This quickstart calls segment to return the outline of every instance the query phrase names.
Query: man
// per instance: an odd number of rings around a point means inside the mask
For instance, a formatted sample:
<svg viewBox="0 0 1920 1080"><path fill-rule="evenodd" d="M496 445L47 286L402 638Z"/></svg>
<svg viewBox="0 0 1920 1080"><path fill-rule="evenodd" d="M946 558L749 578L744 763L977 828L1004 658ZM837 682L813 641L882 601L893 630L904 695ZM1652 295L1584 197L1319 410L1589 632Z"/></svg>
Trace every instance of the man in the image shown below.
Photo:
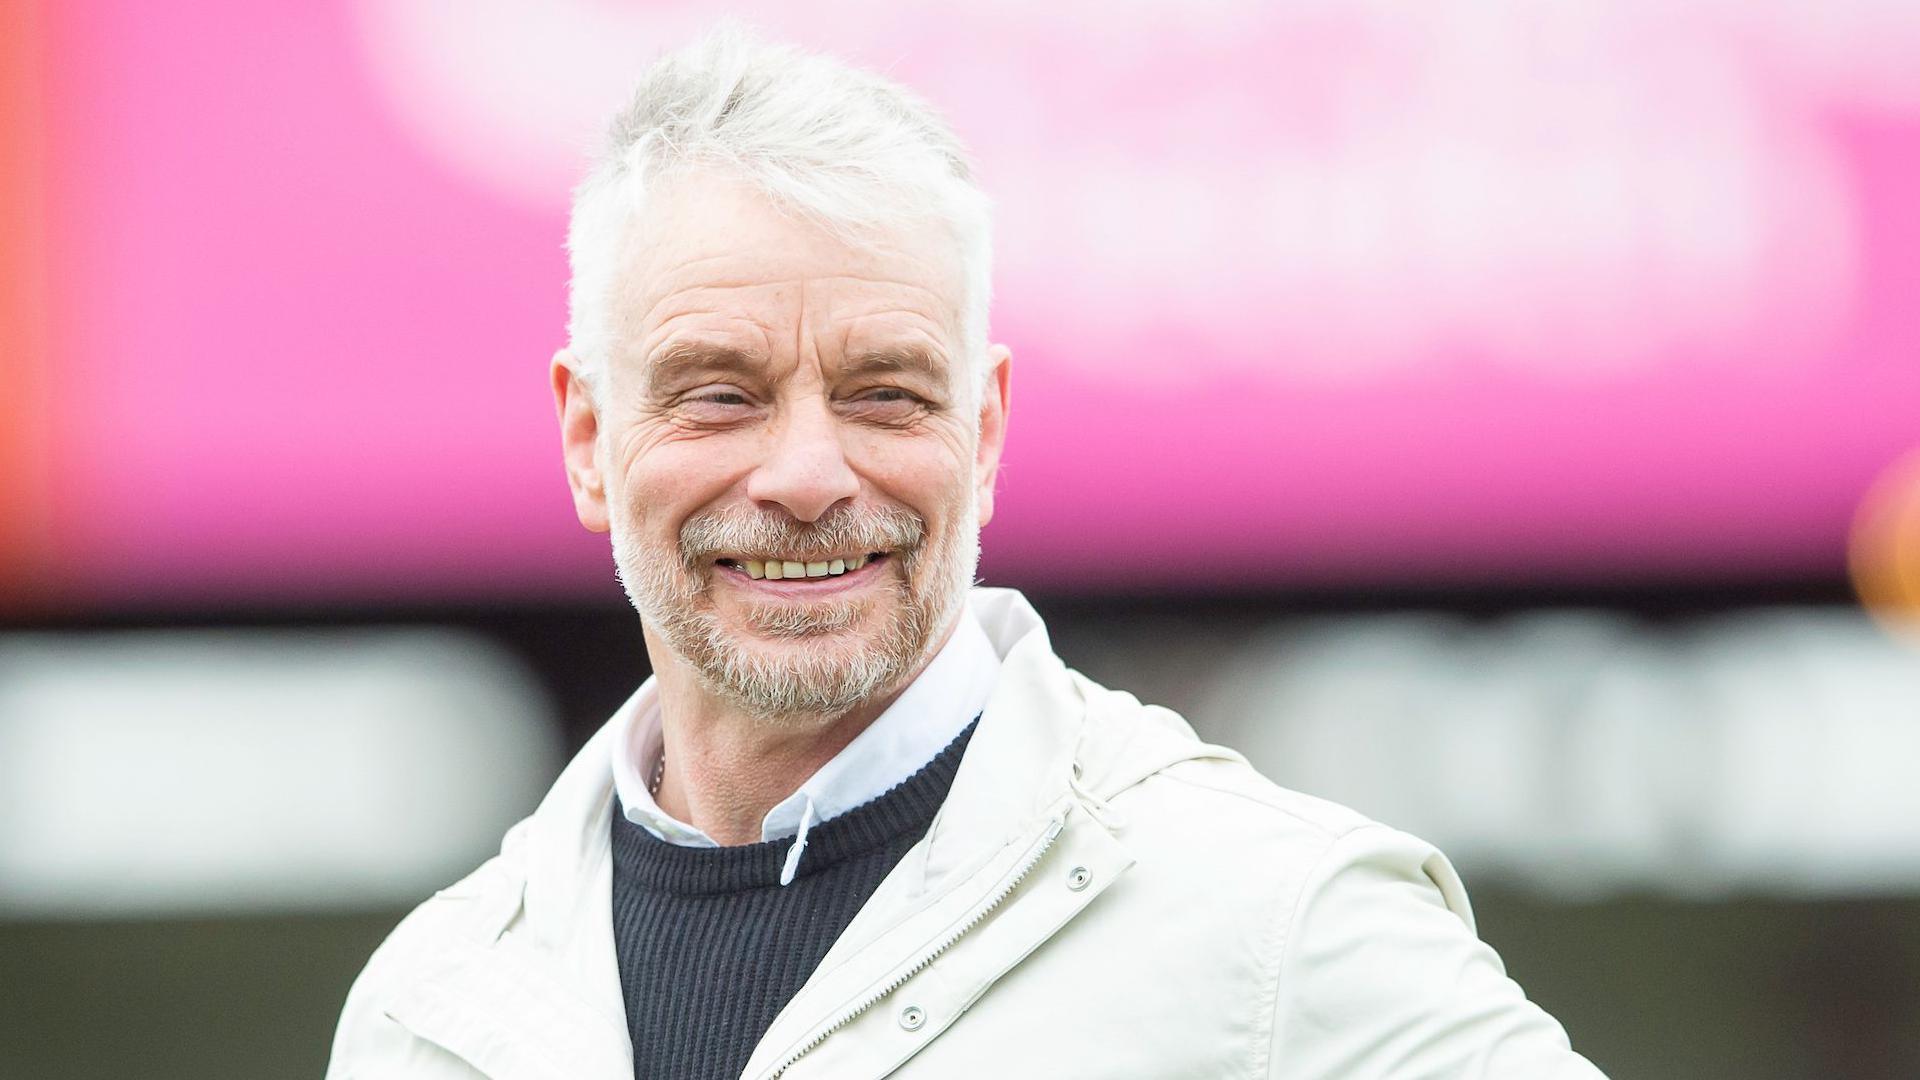
<svg viewBox="0 0 1920 1080"><path fill-rule="evenodd" d="M1016 592L970 588L1007 425L1010 353L987 342L988 218L958 141L927 107L895 85L831 62L722 31L652 67L574 205L571 342L551 364L568 478L582 524L609 533L620 576L640 617L655 674L583 750L495 858L412 913L378 951L347 1000L329 1075L342 1080L394 1077L591 1078L977 1076L1118 1077L1597 1077L1475 936L1459 880L1434 848L1340 808L1274 787L1230 751L1200 743L1180 717L1096 685L1062 666L1034 612Z"/></svg>

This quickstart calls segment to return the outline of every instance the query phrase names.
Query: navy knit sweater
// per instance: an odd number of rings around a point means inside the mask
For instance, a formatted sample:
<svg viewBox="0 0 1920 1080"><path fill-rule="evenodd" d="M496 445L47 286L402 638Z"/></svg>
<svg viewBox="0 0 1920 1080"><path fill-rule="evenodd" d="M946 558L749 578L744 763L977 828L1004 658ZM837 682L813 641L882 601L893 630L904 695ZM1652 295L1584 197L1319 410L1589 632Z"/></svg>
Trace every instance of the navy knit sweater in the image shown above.
<svg viewBox="0 0 1920 1080"><path fill-rule="evenodd" d="M617 812L613 815L613 926L637 1080L689 1080L739 1077L759 1040L886 875L927 830L948 792L973 729L972 723L929 763L880 797L812 828L794 880L784 888L778 883L791 839L719 848L684 847L663 842Z"/></svg>

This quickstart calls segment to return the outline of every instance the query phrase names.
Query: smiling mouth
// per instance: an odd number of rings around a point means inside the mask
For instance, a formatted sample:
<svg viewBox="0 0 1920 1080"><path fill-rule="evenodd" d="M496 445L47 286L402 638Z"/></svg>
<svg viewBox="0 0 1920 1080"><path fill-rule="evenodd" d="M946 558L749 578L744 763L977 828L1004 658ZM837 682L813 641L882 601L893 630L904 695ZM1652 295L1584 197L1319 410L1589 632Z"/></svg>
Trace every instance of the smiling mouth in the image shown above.
<svg viewBox="0 0 1920 1080"><path fill-rule="evenodd" d="M724 558L717 560L718 565L738 570L755 580L774 580L837 577L887 557L885 552L871 552L836 557L824 560L746 559Z"/></svg>

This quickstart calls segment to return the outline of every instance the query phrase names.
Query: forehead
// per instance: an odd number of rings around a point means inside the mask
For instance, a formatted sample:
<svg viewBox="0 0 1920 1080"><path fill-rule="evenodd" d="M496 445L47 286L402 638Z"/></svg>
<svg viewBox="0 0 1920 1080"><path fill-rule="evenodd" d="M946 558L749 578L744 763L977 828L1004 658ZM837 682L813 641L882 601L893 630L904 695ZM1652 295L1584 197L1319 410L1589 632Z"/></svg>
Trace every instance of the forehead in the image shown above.
<svg viewBox="0 0 1920 1080"><path fill-rule="evenodd" d="M934 222L871 229L850 239L787 211L741 182L705 172L672 177L657 185L623 237L620 276L614 297L623 342L647 350L685 330L751 333L752 328L792 335L794 321L805 318L817 334L870 337L902 333L936 336L949 348L958 342L964 283L960 253L949 231Z"/></svg>

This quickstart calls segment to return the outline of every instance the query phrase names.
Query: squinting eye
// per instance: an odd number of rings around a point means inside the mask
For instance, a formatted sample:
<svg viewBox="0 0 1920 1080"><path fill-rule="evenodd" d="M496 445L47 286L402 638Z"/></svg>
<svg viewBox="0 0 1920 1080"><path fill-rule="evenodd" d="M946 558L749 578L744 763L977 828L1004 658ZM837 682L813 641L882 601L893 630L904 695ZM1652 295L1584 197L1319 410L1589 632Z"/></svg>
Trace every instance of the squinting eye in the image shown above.
<svg viewBox="0 0 1920 1080"><path fill-rule="evenodd" d="M855 400L862 401L888 403L915 401L914 396L905 391L897 388L881 388L860 396Z"/></svg>
<svg viewBox="0 0 1920 1080"><path fill-rule="evenodd" d="M729 406L738 406L750 404L742 393L731 391L717 391L712 393L701 395L693 399L695 402Z"/></svg>

